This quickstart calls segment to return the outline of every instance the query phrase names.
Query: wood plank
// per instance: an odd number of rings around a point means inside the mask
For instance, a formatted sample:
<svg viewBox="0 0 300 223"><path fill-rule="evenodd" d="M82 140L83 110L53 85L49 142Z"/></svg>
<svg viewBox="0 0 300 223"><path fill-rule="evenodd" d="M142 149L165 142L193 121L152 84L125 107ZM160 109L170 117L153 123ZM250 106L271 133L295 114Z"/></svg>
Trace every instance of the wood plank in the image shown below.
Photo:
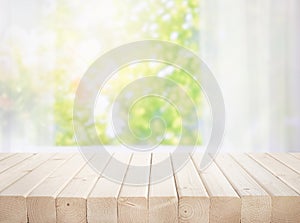
<svg viewBox="0 0 300 223"><path fill-rule="evenodd" d="M194 153L192 157L195 165L199 173L208 192L210 199L210 212L209 223L239 223L241 218L241 200L239 196L235 191L231 185L215 163L213 163L204 170L200 172L200 165L203 155L199 153Z"/></svg>
<svg viewBox="0 0 300 223"><path fill-rule="evenodd" d="M89 223L118 223L117 215L118 216L117 208L118 204L118 197L122 184L123 183L113 182L112 179L108 179L102 176L109 176L113 173L113 174L118 176L118 179L124 179L132 154L126 153L116 153L112 156L117 160L124 163L126 165L121 165L121 164L112 159L108 164L103 173L103 174L98 180L93 189L88 197L87 202L87 218Z"/></svg>
<svg viewBox="0 0 300 223"><path fill-rule="evenodd" d="M127 173L124 179L123 183L118 200L118 221L121 223L148 223L148 188L150 173L151 158L151 154L143 153L134 153L131 160ZM143 182L148 185L132 185L131 182L134 182L137 178ZM139 168L136 166L143 166L148 167L145 169Z"/></svg>
<svg viewBox="0 0 300 223"><path fill-rule="evenodd" d="M0 191L4 190L6 188L19 179L29 173L33 169L41 164L48 159L50 159L53 154L38 154L34 155L33 153L33 156L29 157L25 162L21 162L16 165L13 166L0 174Z"/></svg>
<svg viewBox="0 0 300 223"><path fill-rule="evenodd" d="M15 153L0 153L0 161L9 157L16 155Z"/></svg>
<svg viewBox="0 0 300 223"><path fill-rule="evenodd" d="M300 175L296 172L285 165L266 154L249 154L249 156L253 158L255 160L281 180L292 188L298 193L300 193Z"/></svg>
<svg viewBox="0 0 300 223"><path fill-rule="evenodd" d="M0 197L2 197L5 199L0 199L0 209L8 216L10 216L10 222L27 222L26 200L25 199L32 189L36 186L52 172L65 161L66 158L70 157L70 155L61 154L57 154L48 160L43 163L21 178L12 184L0 193ZM16 210L20 210L17 212L16 214Z"/></svg>
<svg viewBox="0 0 300 223"><path fill-rule="evenodd" d="M209 197L205 188L192 161L189 156L189 154L172 154L172 163L174 171L176 184L179 200L179 222L190 222L188 223L198 222L209 223L209 208L210 204ZM176 172L178 168L182 163L186 163L180 170Z"/></svg>
<svg viewBox="0 0 300 223"><path fill-rule="evenodd" d="M168 153L153 153L152 156L151 172L150 176L149 195L149 223L163 222L167 223L169 222L171 223L178 222L178 201L176 187L172 167L170 156ZM157 181L158 179L162 179L168 176L170 176L163 180ZM162 174L166 174L167 172L167 176L162 176Z"/></svg>
<svg viewBox="0 0 300 223"><path fill-rule="evenodd" d="M218 166L239 195L242 200L241 215L241 223L248 223L253 222L260 223L271 222L271 199L267 192L237 163L227 154L219 154L216 158L216 162Z"/></svg>
<svg viewBox="0 0 300 223"><path fill-rule="evenodd" d="M19 179L30 173L44 162L49 159L54 155L52 154L37 154L30 157L24 162L22 162L15 166L0 174L0 192L7 188ZM11 198L11 200L7 200L6 196L0 196L0 205L1 203L0 212L0 222L23 222L27 223L26 214L25 217L25 222L24 220L24 213L26 213L26 206L23 205L24 203L18 199ZM22 221L18 221L20 216L22 216ZM13 215L9 214L13 211Z"/></svg>
<svg viewBox="0 0 300 223"><path fill-rule="evenodd" d="M87 198L90 192L94 186L96 182L100 175L87 163L80 171L67 185L60 193L56 198L57 214L57 222L60 223L67 222L78 223L82 223L87 222ZM107 164L110 158L108 157L104 162L100 162L97 167L97 171L101 173ZM100 160L102 161L100 158L101 154L96 154L91 160L92 162L96 162Z"/></svg>
<svg viewBox="0 0 300 223"><path fill-rule="evenodd" d="M271 223L292 222L300 222L300 196L293 190L271 173L255 161L248 156L244 154L236 154L232 155L235 160L267 191L271 195L272 201L272 216Z"/></svg>
<svg viewBox="0 0 300 223"><path fill-rule="evenodd" d="M290 154L286 153L270 153L269 155L276 159L277 160L281 162L298 173L300 173L300 160Z"/></svg>
<svg viewBox="0 0 300 223"><path fill-rule="evenodd" d="M0 173L1 173L10 168L25 160L30 157L34 155L29 153L27 154L17 154L8 157L4 156L5 158L0 161Z"/></svg>
<svg viewBox="0 0 300 223"><path fill-rule="evenodd" d="M60 191L63 189L74 176L76 174L80 171L86 162L80 154L75 154L74 156L57 169L40 184L28 195L26 199L28 215L29 222L34 223L42 223L46 222L49 223L56 222L56 204L55 200Z"/></svg>
<svg viewBox="0 0 300 223"><path fill-rule="evenodd" d="M288 153L290 154L298 159L300 159L300 153Z"/></svg>
<svg viewBox="0 0 300 223"><path fill-rule="evenodd" d="M203 154L194 154L191 159L172 177L160 182L154 183L164 173L160 170L169 170L171 175L183 158L173 155L170 159L167 153L143 154L117 154L113 155L126 164L119 168L113 163L109 162L99 163L101 176L94 171L79 154L67 154L71 157L67 161L66 154L0 154L0 169L3 168L0 174L0 222L40 222L87 222L91 223L104 222L223 222L238 222L241 215L241 222L300 222L300 178L299 169L300 161L295 154L248 154L219 155L213 164L201 172L198 165ZM122 185L105 178L111 170L118 174L120 179L124 179ZM142 186L137 185L131 186L126 183L141 176L147 184ZM149 167L141 173L135 165L145 165ZM165 159L171 161L164 163L163 167L156 164Z"/></svg>

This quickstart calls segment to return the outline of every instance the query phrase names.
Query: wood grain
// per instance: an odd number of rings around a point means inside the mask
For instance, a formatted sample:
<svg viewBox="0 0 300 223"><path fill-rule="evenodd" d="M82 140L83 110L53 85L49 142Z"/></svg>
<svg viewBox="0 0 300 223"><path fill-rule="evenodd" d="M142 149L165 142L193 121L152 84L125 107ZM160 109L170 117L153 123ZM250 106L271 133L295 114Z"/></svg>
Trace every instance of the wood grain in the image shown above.
<svg viewBox="0 0 300 223"><path fill-rule="evenodd" d="M200 175L205 185L209 195L210 199L210 212L209 223L239 223L241 218L241 200L240 198L226 178L214 162L205 169L206 170L200 171L200 163L202 159L203 155L198 153L194 153L192 157Z"/></svg>
<svg viewBox="0 0 300 223"><path fill-rule="evenodd" d="M30 157L34 155L32 154L16 154L12 156L4 156L4 157L0 162L0 173L1 173L10 168L25 160Z"/></svg>
<svg viewBox="0 0 300 223"><path fill-rule="evenodd" d="M231 156L236 160L256 181L271 195L272 201L272 216L271 223L279 223L284 222L289 223L296 222L300 222L300 196L293 190L275 176L255 161L248 156L244 154L236 154Z"/></svg>
<svg viewBox="0 0 300 223"><path fill-rule="evenodd" d="M51 158L54 154L37 154L29 158L24 162L19 163L1 174L0 175L0 190L3 191L15 182L30 173L36 168L40 166L42 163ZM27 223L26 208L26 203L24 197L16 196L17 197L11 196L0 196L0 222L16 222Z"/></svg>
<svg viewBox="0 0 300 223"><path fill-rule="evenodd" d="M132 154L126 153L117 153L113 155L113 159L109 162L102 175L98 180L88 197L87 202L87 218L89 223L118 223L118 215L117 208L118 204L117 200L119 195L122 184L121 182L115 182L111 179L106 178L105 176L117 176L116 178L120 179L124 179ZM116 162L120 161L121 163Z"/></svg>
<svg viewBox="0 0 300 223"><path fill-rule="evenodd" d="M300 159L300 153L288 153L290 154L298 159Z"/></svg>
<svg viewBox="0 0 300 223"><path fill-rule="evenodd" d="M0 161L5 159L11 156L17 155L13 153L0 153Z"/></svg>
<svg viewBox="0 0 300 223"><path fill-rule="evenodd" d="M300 222L300 175L299 171L300 157L298 153L240 154L219 154L214 162L204 170L200 171L199 165L203 155L198 153L192 155L183 153L170 154L166 153L114 153L113 159L95 151L85 158L79 153L37 154L0 154L0 223L42 223L46 222L71 223L93 223L144 222L148 223L161 222L211 222L218 223L256 222L287 223ZM137 183L137 179L144 183Z"/></svg>
<svg viewBox="0 0 300 223"><path fill-rule="evenodd" d="M300 193L300 175L295 171L291 169L277 160L266 154L249 154L252 158L262 165L262 166L275 175L281 180L292 188L298 193Z"/></svg>
<svg viewBox="0 0 300 223"><path fill-rule="evenodd" d="M44 179L59 166L62 164L69 155L56 154L48 160L43 163L15 182L8 187L0 193L0 197L5 197L5 203L1 198L0 203L1 210L5 212L7 216L12 216L15 218L9 220L17 222L27 222L26 197L32 190L34 188ZM19 210L16 214L15 209ZM10 207L14 207L13 209Z"/></svg>
<svg viewBox="0 0 300 223"><path fill-rule="evenodd" d="M269 155L281 162L298 173L300 174L300 163L299 159L298 159L290 154L286 153L270 153L272 154L267 154Z"/></svg>
<svg viewBox="0 0 300 223"><path fill-rule="evenodd" d="M69 182L81 169L84 166L85 162L81 155L77 154L70 159L57 169L40 184L28 195L26 199L28 215L29 222L40 223L49 223L56 222L56 204L55 200L57 196L61 191Z"/></svg>
<svg viewBox="0 0 300 223"><path fill-rule="evenodd" d="M87 217L86 219L87 214L86 209L87 211L87 198L90 192L94 186L99 176L98 172L92 169L90 165L87 162L84 167L80 171L80 172L75 175L66 186L59 194L56 199L56 203L57 211L56 209L57 217L57 223L65 223L69 222L76 223L83 223L87 222ZM106 166L109 160L108 156L105 161L98 164L97 170L101 173ZM92 162L96 162L100 160L102 161L100 158L101 154L96 154L91 160Z"/></svg>
<svg viewBox="0 0 300 223"><path fill-rule="evenodd" d="M200 222L209 223L209 208L210 204L209 197L205 188L192 161L190 157L181 154L177 154L172 156L172 163L173 167L178 166L186 159L184 165L179 171L174 173L176 182L177 190L179 198L179 222L188 222L192 223Z"/></svg>
<svg viewBox="0 0 300 223"><path fill-rule="evenodd" d="M237 163L227 154L219 154L216 159L217 164L229 181L241 198L242 199L241 216L241 223L250 223L255 222L260 223L271 222L271 213L272 209L271 202L271 198L265 190Z"/></svg>
<svg viewBox="0 0 300 223"><path fill-rule="evenodd" d="M151 158L151 154L143 153L135 153L132 157L130 164L125 177L123 183L118 200L118 221L121 223L147 223L149 215L148 214L148 188L150 173ZM138 178L144 184L138 185L139 184L134 185L130 182L134 182ZM137 167L142 166L147 167L142 169Z"/></svg>
<svg viewBox="0 0 300 223"><path fill-rule="evenodd" d="M168 223L178 222L178 201L176 187L170 157L169 153L154 153L152 156L151 172L149 190L149 222L152 223L161 222Z"/></svg>

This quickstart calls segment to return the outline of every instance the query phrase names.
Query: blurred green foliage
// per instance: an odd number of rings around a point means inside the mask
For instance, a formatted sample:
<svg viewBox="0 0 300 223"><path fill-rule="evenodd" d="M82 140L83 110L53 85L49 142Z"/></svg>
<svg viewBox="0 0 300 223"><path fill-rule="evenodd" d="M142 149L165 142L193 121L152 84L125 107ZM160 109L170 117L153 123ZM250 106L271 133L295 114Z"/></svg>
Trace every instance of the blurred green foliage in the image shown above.
<svg viewBox="0 0 300 223"><path fill-rule="evenodd" d="M93 23L88 20L82 27L76 23L76 17L85 16L84 12L90 10L87 2L83 5L72 5L70 0L62 0L59 4L55 14L49 16L46 25L58 34L57 48L67 53L59 53L58 64L53 72L55 83L55 96L54 109L56 128L56 145L75 145L72 121L72 114L74 94L82 73L74 74L67 66L76 67L74 59L67 51L76 47L76 43L88 40L92 37L101 39L104 43L105 47L101 49L103 52L126 42L145 39L154 39L170 41L179 44L196 52L199 50L199 1L193 0L150 0L144 1L126 0L122 1L118 0L110 1L115 10L106 16L92 18ZM106 101L105 106L100 104L103 109L95 114L96 128L102 142L106 144L119 144L112 131L109 114L113 100L122 88L135 79L147 75L157 75L161 74L166 78L173 80L186 90L188 94L195 104L201 105L202 96L200 87L196 84L190 76L183 71L163 64L145 62L134 66L129 66L119 71L112 80L110 80L102 91L103 97ZM151 97L137 103L131 111L129 123L132 130L139 137L145 137L152 133L148 123L155 116L160 116L166 122L166 137L162 143L169 145L177 144L181 136L181 118L187 118L190 108L186 108L186 114L179 114L175 108L159 98ZM184 144L192 144L192 135L200 135L197 131L190 129L183 139ZM180 91L177 95L172 95L178 99L178 105L185 103L180 100ZM90 63L99 55L95 54L86 60ZM81 120L85 124L89 122L88 116L86 120ZM197 110L201 116L201 107L199 106ZM98 13L102 13L105 9L101 8ZM201 136L196 143L201 143ZM94 124L89 126L94 129Z"/></svg>
<svg viewBox="0 0 300 223"><path fill-rule="evenodd" d="M91 64L106 51L129 42L147 39L156 39L174 42L196 52L199 52L199 10L200 6L198 0L147 0L143 1L129 0L88 0L84 2L75 0L59 0L52 3L40 12L39 19L34 27L29 30L23 27L11 25L7 36L3 37L0 48L0 73L6 75L0 75L0 117L2 121L2 132L6 133L9 126L14 126L12 119L19 123L31 122L30 131L27 131L29 124L23 125L24 130L21 135L29 132L43 144L45 140L41 135L49 135L47 143L52 140L52 134L56 145L76 145L73 127L73 104L76 90L81 77ZM113 133L110 114L112 103L122 88L136 79L149 75L154 75L171 79L183 88L197 106L197 112L201 117L201 106L203 98L200 87L193 80L190 76L183 71L169 65L155 62L146 62L126 67L116 73L112 79L108 81L101 93L95 111L95 126L91 121L91 117L83 117L82 124L88 126L87 137L85 144L89 144L89 130L96 126L97 133L103 143L108 144L118 144L119 142ZM188 118L192 108L186 107L179 92L175 92L166 88L165 97L174 97L178 104L184 107L184 114L179 114L175 107L158 97L149 97L140 101L133 106L130 115L129 123L132 130L137 137L145 138L151 134L150 122L153 117L160 117L165 121L166 129L163 144L173 145L182 140L184 144L191 144L195 135L199 136L199 132L192 128L185 130L189 133L182 135L181 118ZM22 126L15 126L12 133ZM201 135L196 143L201 143ZM135 145L134 136L131 143Z"/></svg>

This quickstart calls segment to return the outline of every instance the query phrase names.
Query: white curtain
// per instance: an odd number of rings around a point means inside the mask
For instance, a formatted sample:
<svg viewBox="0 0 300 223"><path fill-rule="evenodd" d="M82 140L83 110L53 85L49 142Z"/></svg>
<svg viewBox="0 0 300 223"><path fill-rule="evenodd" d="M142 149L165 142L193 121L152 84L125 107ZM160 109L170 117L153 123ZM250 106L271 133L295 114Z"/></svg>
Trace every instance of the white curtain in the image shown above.
<svg viewBox="0 0 300 223"><path fill-rule="evenodd" d="M48 68L46 65L52 62L54 55L36 55L37 47L42 41L51 46L52 43L44 36L39 36L37 30L41 29L40 19L44 16L45 12L49 7L48 0L39 1L37 0L24 1L18 0L0 0L0 152L7 152L24 151L24 148L33 145L39 146L50 145L55 145L53 130L54 129L52 112L49 108L53 101L53 93L51 88L27 92L30 87L38 89L39 85L42 81ZM30 74L32 78L23 81L22 77L25 69L20 69L21 65L26 67L30 63ZM12 55L18 50L19 63L16 63L16 59Z"/></svg>
<svg viewBox="0 0 300 223"><path fill-rule="evenodd" d="M219 82L224 94L226 109L226 132L224 138L223 151L300 151L300 16L300 0L201 0L201 7L200 41L201 47L201 56L210 67Z"/></svg>

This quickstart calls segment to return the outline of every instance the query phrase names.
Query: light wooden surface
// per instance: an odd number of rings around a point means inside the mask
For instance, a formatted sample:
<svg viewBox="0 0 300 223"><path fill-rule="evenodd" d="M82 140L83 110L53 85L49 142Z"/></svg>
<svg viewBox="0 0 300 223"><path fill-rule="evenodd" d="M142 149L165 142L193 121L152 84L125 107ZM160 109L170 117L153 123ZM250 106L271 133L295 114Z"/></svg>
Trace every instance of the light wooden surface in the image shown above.
<svg viewBox="0 0 300 223"><path fill-rule="evenodd" d="M300 173L300 164L299 159L295 157L290 154L286 153L271 153L273 154L268 154L271 156L284 164L292 169L298 173Z"/></svg>
<svg viewBox="0 0 300 223"><path fill-rule="evenodd" d="M7 158L7 157L15 155L14 153L0 153L0 161Z"/></svg>
<svg viewBox="0 0 300 223"><path fill-rule="evenodd" d="M299 159L300 159L300 153L288 153L295 157Z"/></svg>
<svg viewBox="0 0 300 223"><path fill-rule="evenodd" d="M108 172L113 173L118 176L119 179L124 179L127 169L131 159L132 154L121 153L113 154L113 158L106 167L101 177L99 178L94 187L91 191L87 200L87 217L89 223L118 223L118 215L117 211L118 201L118 196L120 192L122 185L121 183L115 182L104 177L109 175ZM120 160L127 165L122 165L116 162Z"/></svg>
<svg viewBox="0 0 300 223"><path fill-rule="evenodd" d="M85 164L84 159L79 154L75 154L72 158L68 160L61 166L57 169L39 185L33 189L26 199L28 215L29 222L34 222L38 223L43 222L53 222L57 221L57 213L56 198L59 193L80 170Z"/></svg>
<svg viewBox="0 0 300 223"><path fill-rule="evenodd" d="M73 177L65 187L58 195L56 199L56 205L57 221L58 223L69 222L83 222L81 223L87 222L86 215L87 217L87 204L86 200L91 190L94 186L98 178L98 174L88 165L90 164L85 164L83 168ZM108 159L98 165L98 169L101 173L110 159ZM98 159L97 155L90 160L92 161Z"/></svg>
<svg viewBox="0 0 300 223"><path fill-rule="evenodd" d="M275 175L282 181L288 185L298 193L300 193L300 177L298 173L290 168L284 164L273 158L270 155L266 154L250 154L251 157L259 163L266 169L270 172Z"/></svg>
<svg viewBox="0 0 300 223"><path fill-rule="evenodd" d="M186 163L179 171L175 173L175 177L178 194L179 200L179 222L186 222L195 223L199 222L208 223L209 221L209 208L210 204L208 195L204 185L198 174L197 170L194 165L191 159L186 161ZM172 160L174 167L177 163L181 163L180 159L182 158L181 154L177 155L172 155Z"/></svg>
<svg viewBox="0 0 300 223"><path fill-rule="evenodd" d="M173 174L172 165L170 157L168 153L153 153L152 156L151 174L150 178L149 195L149 223L163 222L168 223L178 222L178 201L177 197L176 186ZM168 177L164 180L158 180L165 177L161 174L165 174L166 172ZM163 165L159 165L160 162Z"/></svg>
<svg viewBox="0 0 300 223"><path fill-rule="evenodd" d="M211 223L239 223L241 216L241 201L239 196L215 163L212 163L208 168L203 171L199 171L199 173L207 189L208 193L210 197L210 214L209 218ZM196 166L198 170L200 169L200 162L203 156L199 154L193 154L193 159Z"/></svg>
<svg viewBox="0 0 300 223"><path fill-rule="evenodd" d="M133 222L146 223L149 221L148 202L148 188L150 173L151 158L151 154L144 153L146 154L135 153L133 155L125 177L123 183L119 196L118 201L118 222L123 223L129 223ZM140 185L134 186L135 179L137 178L145 182L145 185ZM135 168L137 167L144 166L148 168Z"/></svg>
<svg viewBox="0 0 300 223"><path fill-rule="evenodd" d="M16 165L26 159L33 155L34 154L15 154L9 157L7 153L4 157L3 155L3 160L4 161L0 162L0 173L3 172L11 167Z"/></svg>
<svg viewBox="0 0 300 223"><path fill-rule="evenodd" d="M6 171L1 174L0 179L1 177L0 183L1 193L4 193L0 197L0 222L27 222L26 209L26 204L24 191L20 189L20 193L17 187L15 192L11 192L13 196L11 196L4 190L8 187L8 191L11 184L12 186L16 181L18 185L18 180L22 179L27 178L29 174L46 161L54 155L52 154L38 154L31 157L25 161L18 164L10 168ZM21 156L24 154L16 154L16 156Z"/></svg>
<svg viewBox="0 0 300 223"><path fill-rule="evenodd" d="M242 154L219 154L214 162L202 172L198 169L203 154L185 154L180 156L166 153L113 153L113 159L109 158L97 163L97 173L80 154L70 153L42 154L0 154L0 223L45 223L59 222L64 223L93 223L144 222L148 223L161 222L199 222L226 223L245 222L300 223L300 155L296 153ZM143 185L128 185L137 179L144 181ZM91 155L89 161L97 161L99 154ZM112 172L120 181L108 179ZM136 166L145 166L145 168L136 168ZM185 165L180 166L185 159ZM123 165L115 161L120 160ZM162 178L166 179L157 181Z"/></svg>
<svg viewBox="0 0 300 223"><path fill-rule="evenodd" d="M255 222L260 223L271 222L271 198L267 192L237 163L228 155L220 154L216 159L216 163L230 182L241 198L242 203L241 210L241 221L243 222L250 223Z"/></svg>
<svg viewBox="0 0 300 223"><path fill-rule="evenodd" d="M286 222L297 222L300 218L300 197L293 189L289 187L270 172L268 171L248 156L244 154L240 154L238 155L233 155L233 158L254 178L270 195L272 199L272 211L271 222L275 223Z"/></svg>
<svg viewBox="0 0 300 223"><path fill-rule="evenodd" d="M36 168L31 171L26 175L12 184L4 190L0 192L0 196L5 198L5 207L4 204L2 209L4 209L7 216L14 216L16 222L20 222L28 220L27 219L26 204L25 196L26 198L33 188L34 188L39 184L48 176L58 167L69 157L61 154L56 154ZM7 207L11 207L13 206L20 211L16 214L15 210Z"/></svg>

